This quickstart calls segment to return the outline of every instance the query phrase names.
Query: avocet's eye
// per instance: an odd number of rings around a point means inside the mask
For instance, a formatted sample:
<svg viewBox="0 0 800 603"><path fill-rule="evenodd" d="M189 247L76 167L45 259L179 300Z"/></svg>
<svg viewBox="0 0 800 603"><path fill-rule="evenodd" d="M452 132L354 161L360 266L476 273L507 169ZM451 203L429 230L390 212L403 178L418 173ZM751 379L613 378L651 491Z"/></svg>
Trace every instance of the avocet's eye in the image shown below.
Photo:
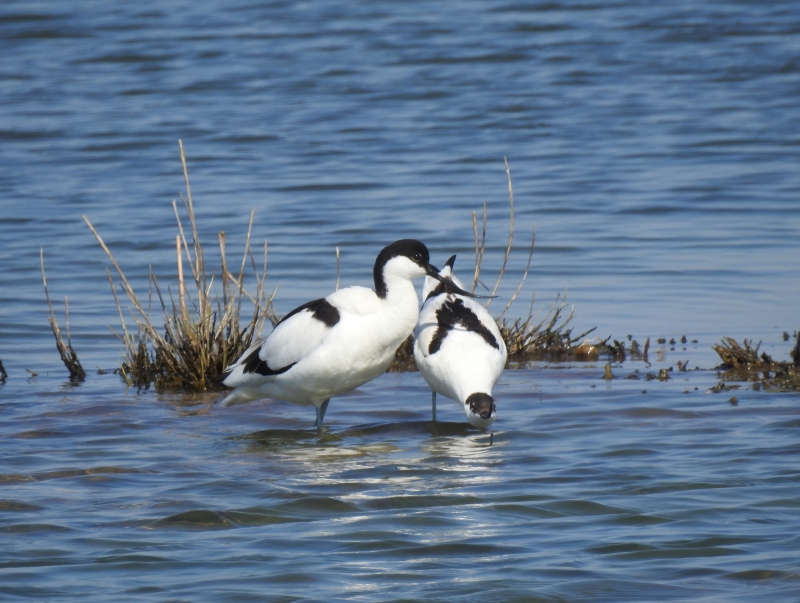
<svg viewBox="0 0 800 603"><path fill-rule="evenodd" d="M416 261L421 261L422 259L422 254L419 252L418 252L413 255L413 259Z"/></svg>

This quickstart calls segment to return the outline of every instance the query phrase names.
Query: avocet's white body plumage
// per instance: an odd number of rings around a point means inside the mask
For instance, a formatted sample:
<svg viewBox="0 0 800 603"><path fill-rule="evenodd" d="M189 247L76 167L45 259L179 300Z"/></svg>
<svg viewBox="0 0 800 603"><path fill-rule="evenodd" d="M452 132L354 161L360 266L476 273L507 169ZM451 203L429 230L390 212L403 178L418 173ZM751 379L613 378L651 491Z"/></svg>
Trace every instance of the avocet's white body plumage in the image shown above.
<svg viewBox="0 0 800 603"><path fill-rule="evenodd" d="M255 344L233 365L228 368L224 384L235 389L222 401L225 406L262 398L273 398L304 405L313 405L317 410L317 426L321 425L329 398L347 392L379 376L388 368L398 347L412 332L419 313L419 300L411 279L438 272L429 264L428 251L421 242L403 239L383 249L376 260L374 271L376 290L360 287L351 287L339 290L324 298L307 303L288 314L274 329L266 339Z"/></svg>
<svg viewBox="0 0 800 603"><path fill-rule="evenodd" d="M446 292L441 284L427 277L423 290L423 304L414 333L414 357L419 370L432 390L433 413L435 421L435 402L437 392L462 404L468 421L475 426L483 428L492 424L496 416L496 408L491 393L494 385L504 368L507 356L506 348L495 321L482 305L465 296ZM463 289L461 282L452 274L454 255L439 274Z"/></svg>

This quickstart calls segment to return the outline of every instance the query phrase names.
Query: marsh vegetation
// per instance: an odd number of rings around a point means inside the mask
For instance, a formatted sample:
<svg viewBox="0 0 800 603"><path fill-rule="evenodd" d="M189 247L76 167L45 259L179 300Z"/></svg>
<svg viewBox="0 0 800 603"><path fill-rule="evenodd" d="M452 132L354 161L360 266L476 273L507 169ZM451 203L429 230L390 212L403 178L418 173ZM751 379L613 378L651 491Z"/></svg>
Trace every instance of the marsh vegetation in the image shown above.
<svg viewBox="0 0 800 603"><path fill-rule="evenodd" d="M145 296L137 294L113 254L87 216L82 217L108 258L113 269L105 268L120 319L119 329L111 329L122 344L122 358L117 372L127 385L141 389L153 387L161 391L209 392L222 389L221 377L225 368L234 362L256 341L268 321L274 326L279 320L272 303L278 289L266 290L268 245L265 241L257 259L251 239L255 213L251 212L242 255L232 270L228 262L226 233L221 231L217 235L218 265L210 269L206 261L206 249L200 239L183 143L178 141L185 185L180 204L172 201L177 227L175 239L177 282L165 289L151 269ZM527 261L518 285L496 319L508 351L508 366L521 366L536 360L558 361L575 360L622 362L628 359L648 361L650 338L641 345L628 335L628 343L611 337L586 339L596 328L575 332L574 309L567 304L566 293L557 295L544 314L534 305L535 293L531 293L528 309L522 317L511 319L506 316L524 289L534 251L536 235L534 227L527 251ZM727 336L715 348L723 362L722 378L732 381L752 381L754 388L800 390L800 339L792 352L793 362L776 362L745 338L743 347ZM475 260L470 291L480 287L488 292L487 309L503 281L514 246L515 228L515 201L510 169L505 161L509 204L508 239L493 287L484 282L488 216L485 202L480 216L472 212ZM69 305L65 300L66 340L57 322L48 291L42 249L41 254L42 279L50 313L49 320L61 358L72 380L82 381L86 375L69 337ZM398 349L389 372L415 371L411 336ZM608 364L603 377L614 378ZM339 281L339 251L337 247L337 289ZM7 377L0 363L0 380ZM686 370L680 361L677 369Z"/></svg>

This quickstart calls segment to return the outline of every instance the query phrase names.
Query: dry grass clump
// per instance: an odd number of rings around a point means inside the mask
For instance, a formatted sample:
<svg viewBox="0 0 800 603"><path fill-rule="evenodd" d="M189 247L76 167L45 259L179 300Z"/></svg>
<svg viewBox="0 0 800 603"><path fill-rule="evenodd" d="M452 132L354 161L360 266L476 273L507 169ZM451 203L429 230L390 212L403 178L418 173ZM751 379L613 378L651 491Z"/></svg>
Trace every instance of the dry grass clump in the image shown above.
<svg viewBox="0 0 800 603"><path fill-rule="evenodd" d="M753 383L753 389L763 389L781 391L800 391L800 332L798 332L796 345L790 353L793 362L776 361L766 353L758 354L760 343L753 347L752 340L745 339L742 347L735 339L728 337L724 337L721 343L712 347L723 361L723 368L728 369L718 375L726 381L745 381Z"/></svg>
<svg viewBox="0 0 800 603"><path fill-rule="evenodd" d="M159 390L210 391L221 389L220 377L227 366L234 362L248 349L260 332L266 320L276 322L272 304L274 293L266 296L264 288L266 276L267 246L265 241L262 268L259 273L250 245L253 216L252 211L239 273L231 273L227 265L225 232L219 232L221 298L212 294L215 272L207 273L204 250L199 239L187 167L182 142L178 141L186 188L186 196L182 198L191 230L191 240L187 239L176 201L173 205L179 231L175 241L178 273L177 293L169 289L167 302L155 274L150 273L146 306L135 292L113 255L87 217L82 216L110 260L120 279L118 284L134 307L129 308L136 326L133 332L128 329L121 304L110 271L106 270L120 317L123 334L115 333L124 345L120 375L130 385L145 389L152 385ZM244 288L245 270L249 258L255 279L255 293L251 295ZM151 311L153 292L161 308L163 325L157 327ZM240 327L244 297L252 303L253 309L246 326ZM189 287L184 278L184 262L188 265L190 274Z"/></svg>
<svg viewBox="0 0 800 603"><path fill-rule="evenodd" d="M568 314L564 315L568 307L564 298L559 294L544 319L538 322L531 310L525 319L517 319L510 323L503 319L497 322L506 345L509 356L516 360L567 359L580 356L579 345L587 335L593 332L595 327L573 337L573 327L568 327L574 316L574 310L570 309ZM599 350L605 342L594 346Z"/></svg>

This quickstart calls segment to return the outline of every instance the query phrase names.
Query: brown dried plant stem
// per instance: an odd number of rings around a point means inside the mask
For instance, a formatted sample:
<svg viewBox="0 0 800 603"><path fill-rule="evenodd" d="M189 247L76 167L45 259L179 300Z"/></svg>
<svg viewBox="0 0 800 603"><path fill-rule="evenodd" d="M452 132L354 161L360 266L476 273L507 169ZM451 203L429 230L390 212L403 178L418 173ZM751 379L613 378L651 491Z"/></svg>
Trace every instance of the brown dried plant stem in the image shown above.
<svg viewBox="0 0 800 603"><path fill-rule="evenodd" d="M574 357L580 341L596 329L589 329L576 337L570 324L574 316L574 310L567 312L566 295L557 295L553 305L542 320L537 322L533 309L534 295L526 318L519 318L510 323L503 318L520 294L529 273L537 234L534 227L525 268L516 290L496 320L509 354L509 362L524 362L528 360L551 358L561 359ZM504 163L508 188L509 208L509 232L502 263L492 294L497 292L504 277L512 250L515 225L515 201L513 185L508 161L504 157ZM472 224L475 248L475 266L471 291L481 282L480 277L486 252L487 206L483 203L482 225L479 233L477 212L472 212ZM400 347L390 370L413 370L411 339Z"/></svg>
<svg viewBox="0 0 800 603"><path fill-rule="evenodd" d="M62 361L68 370L71 379L82 381L85 377L86 373L81 364L71 344L69 328L69 313L68 298L65 298L65 311L67 334L67 339L65 343L54 313L48 290L44 265L43 252L43 248L40 248L40 262L42 275L43 285L50 314L48 320L54 335L56 341L56 345ZM5 370L1 371L5 377Z"/></svg>
<svg viewBox="0 0 800 603"><path fill-rule="evenodd" d="M519 318L509 324L503 317L517 299L528 276L536 239L536 231L534 226L524 272L516 289L509 301L496 319L510 356L517 359L538 358L570 355L575 353L576 343L595 329L591 329L577 336L573 336L571 327L567 328L574 316L572 309L565 317L566 304L565 297L559 295L543 320L536 322L533 310L534 295L526 319ZM497 292L504 277L513 246L513 239L515 227L515 199L512 179L508 160L504 156L504 164L508 189L509 209L509 232L501 267L491 295ZM477 213L473 212L472 221L475 249L475 271L473 276L472 291L480 281L482 265L486 250L487 211L484 202L481 233L479 237Z"/></svg>
<svg viewBox="0 0 800 603"><path fill-rule="evenodd" d="M491 297L495 295L503 278L512 247L513 242L514 224L514 194L509 165L506 157L504 157L504 162L507 179L509 195L510 221L509 219L509 236L507 245L505 250L503 262L495 285L490 295L490 299L485 303L487 309L491 302ZM532 253L532 243L531 250Z"/></svg>

